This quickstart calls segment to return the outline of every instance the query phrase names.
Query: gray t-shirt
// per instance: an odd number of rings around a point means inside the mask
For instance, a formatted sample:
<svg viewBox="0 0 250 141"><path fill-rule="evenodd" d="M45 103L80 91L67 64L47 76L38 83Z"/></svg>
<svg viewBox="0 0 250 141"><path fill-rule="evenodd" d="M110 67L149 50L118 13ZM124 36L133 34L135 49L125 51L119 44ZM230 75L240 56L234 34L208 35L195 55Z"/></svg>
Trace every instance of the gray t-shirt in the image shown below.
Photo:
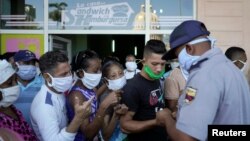
<svg viewBox="0 0 250 141"><path fill-rule="evenodd" d="M249 87L246 80L245 76L243 74L231 61L227 59L219 48L212 48L212 49L203 54L198 60L198 63L191 68L190 75L188 79L187 84L178 102L179 108L177 116L177 123L176 127L181 131L197 139L202 140L207 140L207 135L208 125L213 124L250 124L250 96Z"/></svg>

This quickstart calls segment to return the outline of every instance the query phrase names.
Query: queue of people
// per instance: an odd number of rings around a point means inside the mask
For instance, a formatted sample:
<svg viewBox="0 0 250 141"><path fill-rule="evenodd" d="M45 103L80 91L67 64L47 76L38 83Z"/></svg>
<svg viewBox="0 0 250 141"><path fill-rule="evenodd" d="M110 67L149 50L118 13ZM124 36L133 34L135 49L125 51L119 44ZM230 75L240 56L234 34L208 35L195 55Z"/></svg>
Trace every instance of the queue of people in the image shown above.
<svg viewBox="0 0 250 141"><path fill-rule="evenodd" d="M210 33L203 22L192 20L181 23L170 35L170 50L166 51L166 46L162 41L151 39L144 45L143 58L138 61L135 56L130 54L126 56L124 66L116 56L110 56L104 59L100 58L96 51L88 49L79 51L70 62L68 57L61 51L48 51L38 59L34 53L28 50L21 50L1 56L0 67L0 140L6 140L10 139L18 141L138 141L176 141L207 140L208 134L208 125L219 124L225 125L232 124L250 124L250 97L249 86L244 73L247 59L245 51L239 47L233 47L228 49L225 54L214 44L214 40L210 37ZM166 76L165 66L170 60L172 69ZM137 63L142 63L141 70L137 67ZM162 86L162 82L161 77L165 78Z"/></svg>

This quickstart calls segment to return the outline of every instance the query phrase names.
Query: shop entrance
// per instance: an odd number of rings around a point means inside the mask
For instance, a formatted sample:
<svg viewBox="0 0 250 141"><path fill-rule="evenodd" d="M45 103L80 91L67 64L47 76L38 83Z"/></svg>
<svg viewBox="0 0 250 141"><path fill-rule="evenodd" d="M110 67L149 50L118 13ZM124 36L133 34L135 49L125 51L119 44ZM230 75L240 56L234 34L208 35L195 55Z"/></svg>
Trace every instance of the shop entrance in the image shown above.
<svg viewBox="0 0 250 141"><path fill-rule="evenodd" d="M118 57L120 60L120 62L124 64L126 55L131 54L136 55L134 56L138 59L141 59L143 56L143 50L145 43L145 39L144 35L88 35L88 48L92 49L99 53L99 54L101 57L105 57L111 55Z"/></svg>
<svg viewBox="0 0 250 141"><path fill-rule="evenodd" d="M71 41L71 48L72 56L76 55L76 53L82 50L89 49L91 49L97 52L101 58L103 58L111 55L119 58L121 63L124 64L126 55L131 54L136 55L134 56L138 59L142 59L143 55L143 50L145 43L145 36L143 35L68 35L62 34L64 35L60 35L56 34L58 35L50 35L53 37L60 37L69 41ZM53 42L57 40L52 40Z"/></svg>

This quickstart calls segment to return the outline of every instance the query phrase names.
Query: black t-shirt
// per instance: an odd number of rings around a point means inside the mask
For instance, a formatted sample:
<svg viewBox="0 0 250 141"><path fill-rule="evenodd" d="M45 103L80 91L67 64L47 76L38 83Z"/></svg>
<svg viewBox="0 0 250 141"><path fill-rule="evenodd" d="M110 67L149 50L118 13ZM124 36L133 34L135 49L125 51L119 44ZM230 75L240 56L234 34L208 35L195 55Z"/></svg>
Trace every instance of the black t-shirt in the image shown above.
<svg viewBox="0 0 250 141"><path fill-rule="evenodd" d="M123 89L124 93L122 95L122 99L123 103L127 105L129 109L129 111L131 111L135 112L135 114L133 118L133 120L142 121L153 119L155 119L156 115L156 111L159 111L160 108L165 108L164 95L160 85L160 81L158 80L151 81L146 79L142 77L140 73L138 73L129 81L127 83ZM167 136L165 128L158 126L155 127L150 129L139 133L133 133L128 135L128 140L131 141L165 141L167 140Z"/></svg>

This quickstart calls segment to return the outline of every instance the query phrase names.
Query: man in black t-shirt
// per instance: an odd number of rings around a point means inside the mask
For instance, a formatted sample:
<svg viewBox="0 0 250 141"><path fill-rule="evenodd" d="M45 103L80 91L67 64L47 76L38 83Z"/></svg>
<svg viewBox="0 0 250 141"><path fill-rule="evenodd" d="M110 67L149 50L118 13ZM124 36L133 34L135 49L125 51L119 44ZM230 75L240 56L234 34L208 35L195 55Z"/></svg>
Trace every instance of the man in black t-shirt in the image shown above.
<svg viewBox="0 0 250 141"><path fill-rule="evenodd" d="M128 134L128 141L167 141L167 136L165 130L165 128L158 126L155 118L156 116L156 112L164 108L165 108L164 95L159 80L164 73L165 69L165 61L161 59L164 53L166 52L165 45L162 41L156 40L149 40L145 46L144 50L143 59L142 64L143 62L143 67L140 73L136 74L131 80L127 82L127 85L123 89L124 93L122 95L122 101L128 106L129 110L125 115L121 117L121 127L122 131Z"/></svg>

